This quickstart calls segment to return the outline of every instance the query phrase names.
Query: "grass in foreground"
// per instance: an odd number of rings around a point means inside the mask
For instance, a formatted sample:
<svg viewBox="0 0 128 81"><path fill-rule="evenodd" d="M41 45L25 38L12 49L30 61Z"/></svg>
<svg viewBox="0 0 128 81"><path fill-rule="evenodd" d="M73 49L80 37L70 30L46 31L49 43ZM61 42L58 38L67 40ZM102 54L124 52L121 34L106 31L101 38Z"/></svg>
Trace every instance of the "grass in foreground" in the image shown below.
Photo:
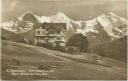
<svg viewBox="0 0 128 81"><path fill-rule="evenodd" d="M36 47L24 44L20 44L4 41L2 41L2 78L5 80L45 80L43 79L52 80L122 80L126 79L126 68L120 66L120 67L115 66L111 67L100 66L98 65L86 63L80 62L75 61L69 58L65 58L60 56L56 56L56 54L61 54L61 52L54 51L46 49L47 48ZM54 72L48 72L48 75L40 76L13 76L9 73L6 72L7 69L21 69L26 70L30 69L49 70L54 70Z"/></svg>

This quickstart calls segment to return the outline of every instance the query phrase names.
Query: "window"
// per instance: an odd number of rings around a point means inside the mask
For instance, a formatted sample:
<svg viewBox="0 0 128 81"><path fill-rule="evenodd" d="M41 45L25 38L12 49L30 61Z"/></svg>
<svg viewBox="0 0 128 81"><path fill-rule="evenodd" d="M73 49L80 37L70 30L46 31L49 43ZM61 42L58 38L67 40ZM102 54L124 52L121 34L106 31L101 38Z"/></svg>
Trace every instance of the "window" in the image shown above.
<svg viewBox="0 0 128 81"><path fill-rule="evenodd" d="M39 38L38 37L35 38L38 42Z"/></svg>
<svg viewBox="0 0 128 81"><path fill-rule="evenodd" d="M44 34L44 31L42 31L42 34Z"/></svg>
<svg viewBox="0 0 128 81"><path fill-rule="evenodd" d="M58 40L60 40L60 37L58 37Z"/></svg>
<svg viewBox="0 0 128 81"><path fill-rule="evenodd" d="M44 35L44 31L42 31L43 36Z"/></svg>
<svg viewBox="0 0 128 81"><path fill-rule="evenodd" d="M54 34L54 31L51 31L52 34Z"/></svg>
<svg viewBox="0 0 128 81"><path fill-rule="evenodd" d="M37 31L37 34L40 34L40 31Z"/></svg>
<svg viewBox="0 0 128 81"><path fill-rule="evenodd" d="M49 34L51 34L51 31L49 31Z"/></svg>
<svg viewBox="0 0 128 81"><path fill-rule="evenodd" d="M42 29L42 27L39 27L39 29Z"/></svg>
<svg viewBox="0 0 128 81"><path fill-rule="evenodd" d="M63 31L63 34L65 34L65 31Z"/></svg>
<svg viewBox="0 0 128 81"><path fill-rule="evenodd" d="M62 29L61 34L65 34L65 32L67 31L63 30Z"/></svg>
<svg viewBox="0 0 128 81"><path fill-rule="evenodd" d="M61 37L61 40L63 40L63 37Z"/></svg>
<svg viewBox="0 0 128 81"><path fill-rule="evenodd" d="M45 26L43 26L42 29L45 29Z"/></svg>
<svg viewBox="0 0 128 81"><path fill-rule="evenodd" d="M60 34L60 31L58 29L57 34Z"/></svg>

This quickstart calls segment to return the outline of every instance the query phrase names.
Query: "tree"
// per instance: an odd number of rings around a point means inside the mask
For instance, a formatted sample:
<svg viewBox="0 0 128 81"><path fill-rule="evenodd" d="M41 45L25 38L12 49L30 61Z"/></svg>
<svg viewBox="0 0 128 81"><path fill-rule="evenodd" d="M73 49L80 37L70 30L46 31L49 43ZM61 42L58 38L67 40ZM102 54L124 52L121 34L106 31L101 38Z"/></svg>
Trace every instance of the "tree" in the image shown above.
<svg viewBox="0 0 128 81"><path fill-rule="evenodd" d="M78 47L80 50L80 52L87 52L88 50L88 42L87 37L82 34L74 34L74 35L70 37L66 44L66 46L71 46Z"/></svg>

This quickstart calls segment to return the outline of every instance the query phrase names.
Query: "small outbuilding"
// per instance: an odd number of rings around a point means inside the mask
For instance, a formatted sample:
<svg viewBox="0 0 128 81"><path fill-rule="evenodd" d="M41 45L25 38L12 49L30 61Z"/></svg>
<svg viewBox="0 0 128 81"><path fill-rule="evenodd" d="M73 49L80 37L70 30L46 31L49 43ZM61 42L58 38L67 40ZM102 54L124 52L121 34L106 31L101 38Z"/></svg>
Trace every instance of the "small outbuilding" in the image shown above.
<svg viewBox="0 0 128 81"><path fill-rule="evenodd" d="M79 48L78 47L70 46L65 46L65 49L66 53L73 54L79 54L80 52Z"/></svg>

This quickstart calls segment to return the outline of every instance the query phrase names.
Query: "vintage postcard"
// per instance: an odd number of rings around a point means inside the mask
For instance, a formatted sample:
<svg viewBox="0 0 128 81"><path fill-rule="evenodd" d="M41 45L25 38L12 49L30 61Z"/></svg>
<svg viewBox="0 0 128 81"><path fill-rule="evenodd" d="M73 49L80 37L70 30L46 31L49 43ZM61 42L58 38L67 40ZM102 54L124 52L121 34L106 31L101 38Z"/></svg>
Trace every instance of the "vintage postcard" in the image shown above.
<svg viewBox="0 0 128 81"><path fill-rule="evenodd" d="M127 9L127 0L1 0L1 21L0 25L1 33L1 80L61 80L122 80L127 80L127 37L128 33L127 28L128 30Z"/></svg>

